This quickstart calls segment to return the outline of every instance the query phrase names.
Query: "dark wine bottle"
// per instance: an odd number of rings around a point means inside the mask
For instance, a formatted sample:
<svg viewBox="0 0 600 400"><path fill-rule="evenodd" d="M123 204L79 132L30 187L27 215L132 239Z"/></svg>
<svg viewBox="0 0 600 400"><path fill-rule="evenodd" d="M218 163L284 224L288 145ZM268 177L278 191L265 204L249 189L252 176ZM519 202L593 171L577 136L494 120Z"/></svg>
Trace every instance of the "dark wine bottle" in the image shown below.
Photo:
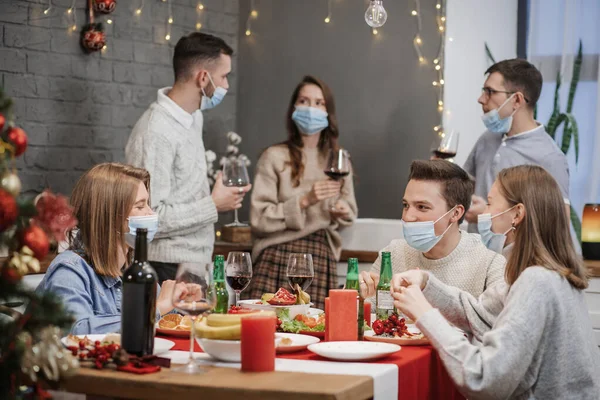
<svg viewBox="0 0 600 400"><path fill-rule="evenodd" d="M153 354L156 313L157 284L158 280L156 273L147 260L147 228L137 228L136 235L134 261L124 272L122 277L123 285L121 324L121 346L127 353L138 356L149 355Z"/></svg>

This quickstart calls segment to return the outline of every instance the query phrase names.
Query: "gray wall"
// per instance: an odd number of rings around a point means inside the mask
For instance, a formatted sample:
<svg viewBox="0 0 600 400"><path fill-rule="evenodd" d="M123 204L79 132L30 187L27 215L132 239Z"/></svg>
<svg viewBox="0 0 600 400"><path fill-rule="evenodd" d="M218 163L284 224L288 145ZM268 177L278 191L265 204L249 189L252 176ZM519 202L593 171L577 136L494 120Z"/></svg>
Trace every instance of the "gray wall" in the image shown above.
<svg viewBox="0 0 600 400"><path fill-rule="evenodd" d="M411 160L426 157L434 135L432 129L439 121L432 84L434 76L430 69L419 66L412 45L416 24L410 13L413 3L404 1L384 1L389 20L375 37L364 21L365 1L334 1L332 21L327 25L323 21L327 13L327 2L323 0L256 0L258 18L252 22L252 36L245 37L245 23L249 10L249 1L240 1L239 62L238 131L244 138L241 149L254 161L262 149L286 138L284 121L287 104L295 86L305 74L314 74L329 84L336 98L342 145L351 153L357 175L356 190L360 217L400 218L401 202ZM439 36L433 29L422 34L425 43L438 43ZM434 11L434 2L426 0L421 9L425 13ZM433 15L426 15L423 20L433 20Z"/></svg>
<svg viewBox="0 0 600 400"><path fill-rule="evenodd" d="M124 147L131 129L141 114L156 97L156 89L172 84L171 60L173 47L179 37L195 29L197 0L172 0L174 21L171 43L165 43L165 22L168 16L167 5L160 0L145 0L142 16L134 17L134 10L141 2L137 0L121 0L111 17L115 22L111 25L104 24L108 38L106 52L85 55L79 47L78 32L69 32L66 11L73 0L52 0L53 8L47 16L42 13L49 2L36 0L0 0L0 83L14 100L17 124L25 129L29 137L29 147L24 156L18 159L19 174L25 191L36 192L47 186L60 193L69 194L74 183L84 170L99 162L124 160ZM201 0L205 7L202 15L203 31L221 36L237 50L239 0ZM225 148L226 142L224 134L235 127L236 107L235 73L232 88L223 104L205 117L205 134L207 148ZM85 22L84 10L77 9L78 28ZM77 0L76 5L80 7L88 2Z"/></svg>

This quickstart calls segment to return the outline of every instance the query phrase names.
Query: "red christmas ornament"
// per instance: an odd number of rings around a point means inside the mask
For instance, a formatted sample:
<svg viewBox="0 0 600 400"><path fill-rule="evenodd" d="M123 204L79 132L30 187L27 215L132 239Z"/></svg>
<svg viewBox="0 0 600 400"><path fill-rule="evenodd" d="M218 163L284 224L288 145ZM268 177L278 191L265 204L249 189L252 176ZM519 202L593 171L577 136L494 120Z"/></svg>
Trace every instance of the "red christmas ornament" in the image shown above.
<svg viewBox="0 0 600 400"><path fill-rule="evenodd" d="M9 267L6 265L0 267L0 275L2 279L11 284L15 284L20 281L22 277L17 269Z"/></svg>
<svg viewBox="0 0 600 400"><path fill-rule="evenodd" d="M0 232L2 232L14 224L18 216L18 209L17 204L15 198L11 194L4 190L0 188Z"/></svg>
<svg viewBox="0 0 600 400"><path fill-rule="evenodd" d="M96 12L100 12L106 14L112 13L116 7L116 0L94 0L94 9Z"/></svg>
<svg viewBox="0 0 600 400"><path fill-rule="evenodd" d="M46 256L48 254L50 245L49 240L46 234L43 229L36 225L32 224L23 231L21 232L19 237L21 246L26 246L30 248L33 252L35 257L39 260L43 260Z"/></svg>
<svg viewBox="0 0 600 400"><path fill-rule="evenodd" d="M88 52L93 52L101 50L105 46L106 42L106 38L102 28L102 24L98 23L93 23L85 26L82 31L81 36L81 44L84 49Z"/></svg>
<svg viewBox="0 0 600 400"><path fill-rule="evenodd" d="M6 122L6 118L1 114L0 115L0 132L2 131L4 127Z"/></svg>
<svg viewBox="0 0 600 400"><path fill-rule="evenodd" d="M15 148L14 156L18 156L25 152L27 147L28 139L26 134L24 130L20 128L16 127L11 127L8 131L8 138L11 143Z"/></svg>

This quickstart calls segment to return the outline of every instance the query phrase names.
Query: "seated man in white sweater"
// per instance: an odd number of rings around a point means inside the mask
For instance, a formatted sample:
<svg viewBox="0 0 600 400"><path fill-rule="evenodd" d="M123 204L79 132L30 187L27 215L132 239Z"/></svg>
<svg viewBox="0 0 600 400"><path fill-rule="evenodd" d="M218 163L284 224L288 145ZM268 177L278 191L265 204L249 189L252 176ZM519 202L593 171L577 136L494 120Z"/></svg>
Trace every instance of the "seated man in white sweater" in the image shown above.
<svg viewBox="0 0 600 400"><path fill-rule="evenodd" d="M504 257L486 248L478 234L467 233L458 229L470 204L474 186L467 173L459 166L450 162L441 160L415 161L411 164L409 180L403 199L403 211L402 218L404 239L393 240L382 252L391 252L393 274L417 268L431 272L445 284L457 287L477 297L488 287L504 280L504 270L506 262ZM363 271L360 278L361 289L366 297L373 296L379 279L381 260L381 253L369 272Z"/></svg>

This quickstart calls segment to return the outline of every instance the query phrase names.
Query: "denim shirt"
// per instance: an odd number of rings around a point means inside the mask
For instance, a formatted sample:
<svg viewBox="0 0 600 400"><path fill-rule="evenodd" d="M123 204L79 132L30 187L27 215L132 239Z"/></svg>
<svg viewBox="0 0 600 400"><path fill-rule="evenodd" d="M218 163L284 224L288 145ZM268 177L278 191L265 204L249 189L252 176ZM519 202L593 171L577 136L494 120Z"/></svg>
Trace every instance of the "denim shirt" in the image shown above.
<svg viewBox="0 0 600 400"><path fill-rule="evenodd" d="M43 279L36 290L38 292L49 290L61 298L66 309L74 315L75 322L71 328L71 333L76 335L87 334L96 334L120 332L121 327L122 281L120 277L111 277L98 275L90 264L74 251L68 250L58 255L51 263ZM157 310L157 321L160 315ZM159 286L157 293L161 290Z"/></svg>

